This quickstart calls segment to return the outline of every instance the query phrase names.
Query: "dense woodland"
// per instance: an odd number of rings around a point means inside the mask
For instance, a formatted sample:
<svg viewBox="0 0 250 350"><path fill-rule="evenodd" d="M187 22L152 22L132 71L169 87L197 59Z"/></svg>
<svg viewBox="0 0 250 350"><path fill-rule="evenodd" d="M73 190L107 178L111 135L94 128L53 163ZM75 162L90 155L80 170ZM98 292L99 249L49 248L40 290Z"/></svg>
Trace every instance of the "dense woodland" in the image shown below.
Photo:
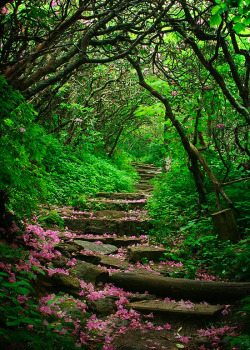
<svg viewBox="0 0 250 350"><path fill-rule="evenodd" d="M207 280L249 282L250 253L249 248L250 190L250 147L249 136L250 114L249 86L250 72L250 0L160 0L154 1L132 0L60 0L54 1L0 0L0 206L0 281L1 285L0 322L0 340L7 349L41 349L45 345L49 349L115 349L102 340L91 346L82 339L65 318L62 332L55 315L45 325L41 302L34 295L34 281L39 274L45 274L43 267L30 258L27 237L33 231L33 247L41 251L46 235L40 224L45 223L64 229L63 219L52 209L42 218L39 209L79 205L84 211L88 197L94 198L98 192L134 192L138 177L133 163L151 164L162 169L162 174L152 181L154 190L147 203L147 210L150 217L150 229L146 233L154 243L163 245L167 250L166 259L186 265L185 278L192 279L207 275ZM221 240L210 215L229 208L236 221L238 239ZM247 349L250 345L249 335L244 327L241 333L231 339L231 347L212 345L210 349ZM250 302L248 297L241 304L239 314L243 314L243 321L249 320ZM49 242L58 243L51 230Z"/></svg>

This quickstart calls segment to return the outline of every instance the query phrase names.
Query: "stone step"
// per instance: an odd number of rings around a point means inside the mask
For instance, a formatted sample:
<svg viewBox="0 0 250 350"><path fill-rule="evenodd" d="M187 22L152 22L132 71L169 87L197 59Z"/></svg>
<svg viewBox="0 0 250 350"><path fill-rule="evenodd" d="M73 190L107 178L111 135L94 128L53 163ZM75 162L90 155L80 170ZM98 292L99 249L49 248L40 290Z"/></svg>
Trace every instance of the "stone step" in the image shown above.
<svg viewBox="0 0 250 350"><path fill-rule="evenodd" d="M141 177L143 176L147 177L145 176L153 177L157 176L162 173L159 171L153 171L139 170L138 172Z"/></svg>
<svg viewBox="0 0 250 350"><path fill-rule="evenodd" d="M147 164L141 163L132 162L131 164L136 168L145 169L153 169L161 171L161 168L159 167L157 167L151 164Z"/></svg>
<svg viewBox="0 0 250 350"><path fill-rule="evenodd" d="M91 212L74 212L72 216L77 219L84 218L95 219L93 218L102 219L122 219L126 220L130 218L134 220L141 218L146 216L146 211L129 211L127 212L115 210L97 210L99 211ZM64 219L67 217L63 217Z"/></svg>
<svg viewBox="0 0 250 350"><path fill-rule="evenodd" d="M123 247L127 247L131 245L138 244L142 243L142 239L138 237L126 237L128 236L120 237L105 237L96 235L91 237L82 235L80 233L76 233L76 236L73 238L76 240L81 240L96 243L94 242L99 241L103 243L104 244L108 244L116 246L118 248ZM79 237L77 237L77 234L79 234Z"/></svg>
<svg viewBox="0 0 250 350"><path fill-rule="evenodd" d="M87 201L86 206L90 208L90 209L101 208L108 210L121 210L126 211L136 209L141 209L145 206L146 202L146 198L142 198L142 199L129 200L125 199L94 199Z"/></svg>
<svg viewBox="0 0 250 350"><path fill-rule="evenodd" d="M154 187L152 185L144 184L137 184L133 186L138 190L144 191L146 192L150 192L154 190Z"/></svg>
<svg viewBox="0 0 250 350"><path fill-rule="evenodd" d="M97 219L99 218L91 219L87 219L81 218L77 219L71 218L64 218L64 224L69 230L78 231L82 233L89 234L115 234L118 236L125 236L123 235L132 236L139 234L137 233L146 232L152 225L146 220L141 221L133 220L124 220L118 219L120 220L110 219Z"/></svg>
<svg viewBox="0 0 250 350"><path fill-rule="evenodd" d="M164 258L166 251L166 249L158 247L148 246L138 246L134 247L129 247L128 250L128 255L129 261L135 262L137 261L141 261L144 259L146 259L156 261L160 259L160 258Z"/></svg>
<svg viewBox="0 0 250 350"><path fill-rule="evenodd" d="M201 316L205 316L210 317L214 316L222 311L224 307L220 305L200 304L196 303L196 304L189 302L167 302L156 300L146 300L142 301L134 302L128 304L128 308L145 313L158 313L170 315L172 314L176 315Z"/></svg>
<svg viewBox="0 0 250 350"><path fill-rule="evenodd" d="M86 251L98 252L102 254L114 254L118 252L118 248L116 246L109 244L99 244L92 242L81 240L75 239L74 242L74 244L76 244L81 247Z"/></svg>
<svg viewBox="0 0 250 350"><path fill-rule="evenodd" d="M101 259L99 263L109 268L114 268L122 270L126 270L129 268L129 264L127 261L123 261L114 257L105 255L98 255Z"/></svg>
<svg viewBox="0 0 250 350"><path fill-rule="evenodd" d="M98 198L119 199L122 200L136 200L147 199L147 195L140 193L115 193L103 192L99 192L94 195Z"/></svg>
<svg viewBox="0 0 250 350"><path fill-rule="evenodd" d="M138 184L143 185L150 185L149 181L151 180L147 179L140 179L138 183Z"/></svg>

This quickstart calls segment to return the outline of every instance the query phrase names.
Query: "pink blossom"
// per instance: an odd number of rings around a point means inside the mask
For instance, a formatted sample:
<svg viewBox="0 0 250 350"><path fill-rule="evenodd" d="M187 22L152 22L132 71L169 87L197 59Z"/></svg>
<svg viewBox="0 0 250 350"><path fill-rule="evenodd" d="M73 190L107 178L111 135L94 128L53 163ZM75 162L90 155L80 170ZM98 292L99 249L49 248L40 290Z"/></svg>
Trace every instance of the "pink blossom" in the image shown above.
<svg viewBox="0 0 250 350"><path fill-rule="evenodd" d="M166 330L170 330L171 329L171 325L167 323L164 325L164 327Z"/></svg>
<svg viewBox="0 0 250 350"><path fill-rule="evenodd" d="M103 346L103 350L114 350L115 348L114 349L113 345L108 344L110 345L105 345Z"/></svg>
<svg viewBox="0 0 250 350"><path fill-rule="evenodd" d="M22 127L20 127L20 131L21 133L26 131L26 129Z"/></svg>
<svg viewBox="0 0 250 350"><path fill-rule="evenodd" d="M4 7L1 9L1 13L6 15L6 14L10 13L9 12L8 8Z"/></svg>
<svg viewBox="0 0 250 350"><path fill-rule="evenodd" d="M225 124L224 123L220 123L215 126L219 129L223 129L225 126Z"/></svg>
<svg viewBox="0 0 250 350"><path fill-rule="evenodd" d="M175 338L179 339L182 343L187 344L189 343L189 337L182 336L178 334L177 335L176 333Z"/></svg>
<svg viewBox="0 0 250 350"><path fill-rule="evenodd" d="M175 96L179 94L179 92L177 91L172 91L172 96Z"/></svg>

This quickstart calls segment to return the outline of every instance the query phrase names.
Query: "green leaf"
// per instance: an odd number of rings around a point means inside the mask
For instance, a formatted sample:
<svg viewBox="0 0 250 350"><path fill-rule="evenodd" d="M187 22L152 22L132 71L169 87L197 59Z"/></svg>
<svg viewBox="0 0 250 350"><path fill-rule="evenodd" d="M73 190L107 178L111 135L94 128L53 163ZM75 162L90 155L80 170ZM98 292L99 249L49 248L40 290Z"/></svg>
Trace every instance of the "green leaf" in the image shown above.
<svg viewBox="0 0 250 350"><path fill-rule="evenodd" d="M238 23L234 25L233 28L234 29L236 33L241 33L239 32L245 31L245 25L241 23Z"/></svg>
<svg viewBox="0 0 250 350"><path fill-rule="evenodd" d="M242 17L243 16L238 16L240 15L236 16L233 18L233 20L236 24L237 23L241 21Z"/></svg>
<svg viewBox="0 0 250 350"><path fill-rule="evenodd" d="M219 26L222 20L221 16L218 14L216 14L212 16L210 22L210 27L217 26Z"/></svg>
<svg viewBox="0 0 250 350"><path fill-rule="evenodd" d="M212 10L212 15L218 14L217 13L221 8L221 6L219 5L217 5L213 7Z"/></svg>
<svg viewBox="0 0 250 350"><path fill-rule="evenodd" d="M7 327L8 326L18 326L20 323L21 322L20 319L16 319L15 321L12 321L6 322Z"/></svg>
<svg viewBox="0 0 250 350"><path fill-rule="evenodd" d="M20 287L17 289L18 293L25 295L29 295L30 294L30 290L26 288L22 287Z"/></svg>
<svg viewBox="0 0 250 350"><path fill-rule="evenodd" d="M185 345L181 344L176 344L176 347L181 349L185 348Z"/></svg>

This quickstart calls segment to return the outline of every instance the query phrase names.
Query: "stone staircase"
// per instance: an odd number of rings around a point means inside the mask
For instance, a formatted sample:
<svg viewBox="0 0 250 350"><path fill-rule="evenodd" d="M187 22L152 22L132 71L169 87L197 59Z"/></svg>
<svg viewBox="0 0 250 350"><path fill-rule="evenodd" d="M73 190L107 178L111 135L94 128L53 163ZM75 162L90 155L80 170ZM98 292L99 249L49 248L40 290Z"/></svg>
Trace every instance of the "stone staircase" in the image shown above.
<svg viewBox="0 0 250 350"><path fill-rule="evenodd" d="M153 313L160 316L153 321L161 325L164 317L174 317L177 326L183 318L188 316L188 322L196 324L195 318L209 320L220 317L224 306L219 304L237 300L247 295L250 290L250 283L235 283L193 281L182 278L172 278L173 272L180 271L181 267L173 262L160 262L160 258L164 258L165 248L151 244L146 236L151 224L145 208L146 202L153 188L150 180L161 174L160 168L149 165L133 163L140 176L140 180L136 188L136 193L97 193L95 199L89 199L89 205L103 208L95 211L89 210L82 211L70 208L57 208L64 220L67 231L60 233L61 242L55 248L62 253L62 257L53 261L54 267L64 267L69 259L75 258L77 263L70 271L70 277L61 278L55 274L53 279L45 281L47 290L53 291L53 285L60 286L60 290L73 294L79 293L78 278L101 289L99 283L111 283L131 293L129 297L129 303L125 306L129 310L135 310L143 315ZM89 309L99 315L106 315L112 313L116 309L115 300L106 297L106 305L104 300L89 303ZM121 335L120 341L114 343L115 349L140 350L145 349L143 338L139 338L136 345L131 343L124 346L126 337ZM169 341L167 349L177 349L174 342Z"/></svg>
<svg viewBox="0 0 250 350"><path fill-rule="evenodd" d="M132 164L136 169L139 174L140 177L139 182L135 187L138 192L149 193L153 190L153 186L154 185L150 184L150 180L151 180L160 174L161 174L161 168L156 167L148 164L132 163Z"/></svg>

